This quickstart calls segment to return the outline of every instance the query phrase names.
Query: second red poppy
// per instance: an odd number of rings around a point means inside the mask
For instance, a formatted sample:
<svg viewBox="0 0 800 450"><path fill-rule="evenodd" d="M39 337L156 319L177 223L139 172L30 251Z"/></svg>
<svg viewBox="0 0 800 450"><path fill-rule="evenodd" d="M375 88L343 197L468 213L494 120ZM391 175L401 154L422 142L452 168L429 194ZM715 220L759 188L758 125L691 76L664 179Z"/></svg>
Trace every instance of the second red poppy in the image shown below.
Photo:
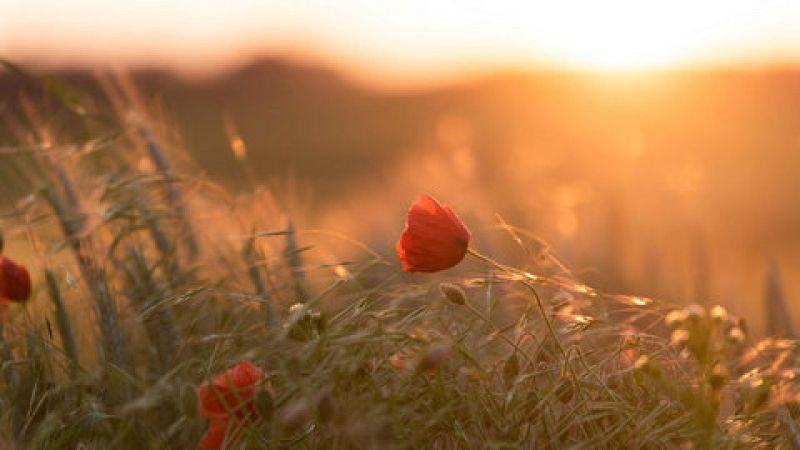
<svg viewBox="0 0 800 450"><path fill-rule="evenodd" d="M31 291L31 283L30 276L27 270L24 266L18 264L7 258L0 256L0 300L6 301L22 302L29 298Z"/></svg>

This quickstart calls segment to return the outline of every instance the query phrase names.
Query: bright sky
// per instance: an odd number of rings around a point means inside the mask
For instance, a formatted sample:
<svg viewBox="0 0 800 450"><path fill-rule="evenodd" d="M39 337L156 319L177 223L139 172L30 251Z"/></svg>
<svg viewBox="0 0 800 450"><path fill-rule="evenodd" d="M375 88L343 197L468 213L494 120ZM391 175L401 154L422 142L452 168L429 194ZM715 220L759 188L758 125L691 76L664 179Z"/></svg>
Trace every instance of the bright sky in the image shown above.
<svg viewBox="0 0 800 450"><path fill-rule="evenodd" d="M702 64L763 64L800 62L800 0L435 0L0 0L0 56L28 60L34 58L60 64L167 65L191 72L220 69L242 62L254 54L290 54L339 64L356 77L395 81L428 79L462 71L481 71L499 67L552 66L593 70L646 69Z"/></svg>

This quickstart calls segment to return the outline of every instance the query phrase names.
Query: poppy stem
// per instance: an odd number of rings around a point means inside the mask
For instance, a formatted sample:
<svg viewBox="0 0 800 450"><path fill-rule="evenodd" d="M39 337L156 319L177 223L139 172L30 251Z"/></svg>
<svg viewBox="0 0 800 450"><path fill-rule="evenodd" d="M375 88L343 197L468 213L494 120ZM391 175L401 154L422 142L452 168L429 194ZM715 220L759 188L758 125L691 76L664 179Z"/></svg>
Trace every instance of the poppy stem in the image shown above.
<svg viewBox="0 0 800 450"><path fill-rule="evenodd" d="M547 326L549 331L557 346L562 356L566 361L567 354L556 334L555 330L549 316L544 307L543 302L537 292L534 286L533 286L527 281L523 281L523 283L531 292L536 301L538 307Z"/></svg>
<svg viewBox="0 0 800 450"><path fill-rule="evenodd" d="M508 272L514 272L513 270L482 254L476 250L470 247L468 247L466 252L471 255L501 270Z"/></svg>

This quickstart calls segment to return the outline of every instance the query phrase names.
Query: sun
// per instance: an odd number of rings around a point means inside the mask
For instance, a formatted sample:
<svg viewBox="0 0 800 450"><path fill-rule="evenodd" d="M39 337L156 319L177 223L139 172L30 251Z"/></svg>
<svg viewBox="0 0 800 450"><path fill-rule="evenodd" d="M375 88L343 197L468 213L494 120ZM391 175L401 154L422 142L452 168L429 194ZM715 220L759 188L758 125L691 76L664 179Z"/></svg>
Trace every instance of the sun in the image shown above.
<svg viewBox="0 0 800 450"><path fill-rule="evenodd" d="M800 54L800 0L491 0L386 0L378 3L361 0L306 0L299 2L228 0L221 10L217 0L110 2L99 0L75 0L67 9L57 0L42 0L35 2L18 2L12 16L0 14L0 54L19 61L34 58L73 65L118 64L122 66L166 66L188 74L215 73L261 55L286 55L294 59L322 62L368 84L392 86L445 82L459 76L509 68L520 69L547 67L609 71L712 66L716 65L797 62Z"/></svg>
<svg viewBox="0 0 800 450"><path fill-rule="evenodd" d="M566 1L545 3L522 0L508 0L507 7L515 15L521 38L531 54L542 55L549 61L561 65L600 70L623 70L657 68L688 63L711 56L743 27L743 20L758 7L746 2L690 2L678 0L670 2L655 2L636 0L612 0L600 2L588 2ZM525 27L526 17L531 25Z"/></svg>
<svg viewBox="0 0 800 450"><path fill-rule="evenodd" d="M654 68L676 64L692 58L699 50L694 43L684 41L664 31L626 22L616 23L609 21L602 24L584 24L571 36L553 36L550 57L555 63L578 66L589 69L612 70L628 70Z"/></svg>

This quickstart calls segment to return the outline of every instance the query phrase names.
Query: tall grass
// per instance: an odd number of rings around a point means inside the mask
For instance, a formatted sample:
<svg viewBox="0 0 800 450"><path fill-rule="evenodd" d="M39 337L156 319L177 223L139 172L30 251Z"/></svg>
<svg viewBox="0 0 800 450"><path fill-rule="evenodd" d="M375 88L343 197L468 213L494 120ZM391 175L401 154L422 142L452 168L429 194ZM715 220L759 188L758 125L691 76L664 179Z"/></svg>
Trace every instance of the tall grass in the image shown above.
<svg viewBox="0 0 800 450"><path fill-rule="evenodd" d="M164 133L166 119L154 115L121 76L101 78L110 106L73 96L69 105L44 88L37 100L24 100L17 116L7 117L19 140L0 156L0 167L17 167L31 193L1 209L8 253L35 270L36 294L25 306L13 305L1 324L0 440L6 448L195 448L207 426L197 413L196 387L247 358L266 371L276 396L257 395L257 414L232 446L250 448L634 448L798 448L797 341L781 339L749 340L744 323L719 307L678 307L648 298L606 294L579 281L538 241L502 222L501 226L523 254L533 247L546 249L530 257L529 268L503 265L503 255L471 254L472 261L444 275L414 276L403 274L391 258L356 242L348 259L320 249L329 234L307 233L265 197L263 186L237 198L214 185L176 153L180 145ZM391 249L395 237L387 235L385 249Z"/></svg>

